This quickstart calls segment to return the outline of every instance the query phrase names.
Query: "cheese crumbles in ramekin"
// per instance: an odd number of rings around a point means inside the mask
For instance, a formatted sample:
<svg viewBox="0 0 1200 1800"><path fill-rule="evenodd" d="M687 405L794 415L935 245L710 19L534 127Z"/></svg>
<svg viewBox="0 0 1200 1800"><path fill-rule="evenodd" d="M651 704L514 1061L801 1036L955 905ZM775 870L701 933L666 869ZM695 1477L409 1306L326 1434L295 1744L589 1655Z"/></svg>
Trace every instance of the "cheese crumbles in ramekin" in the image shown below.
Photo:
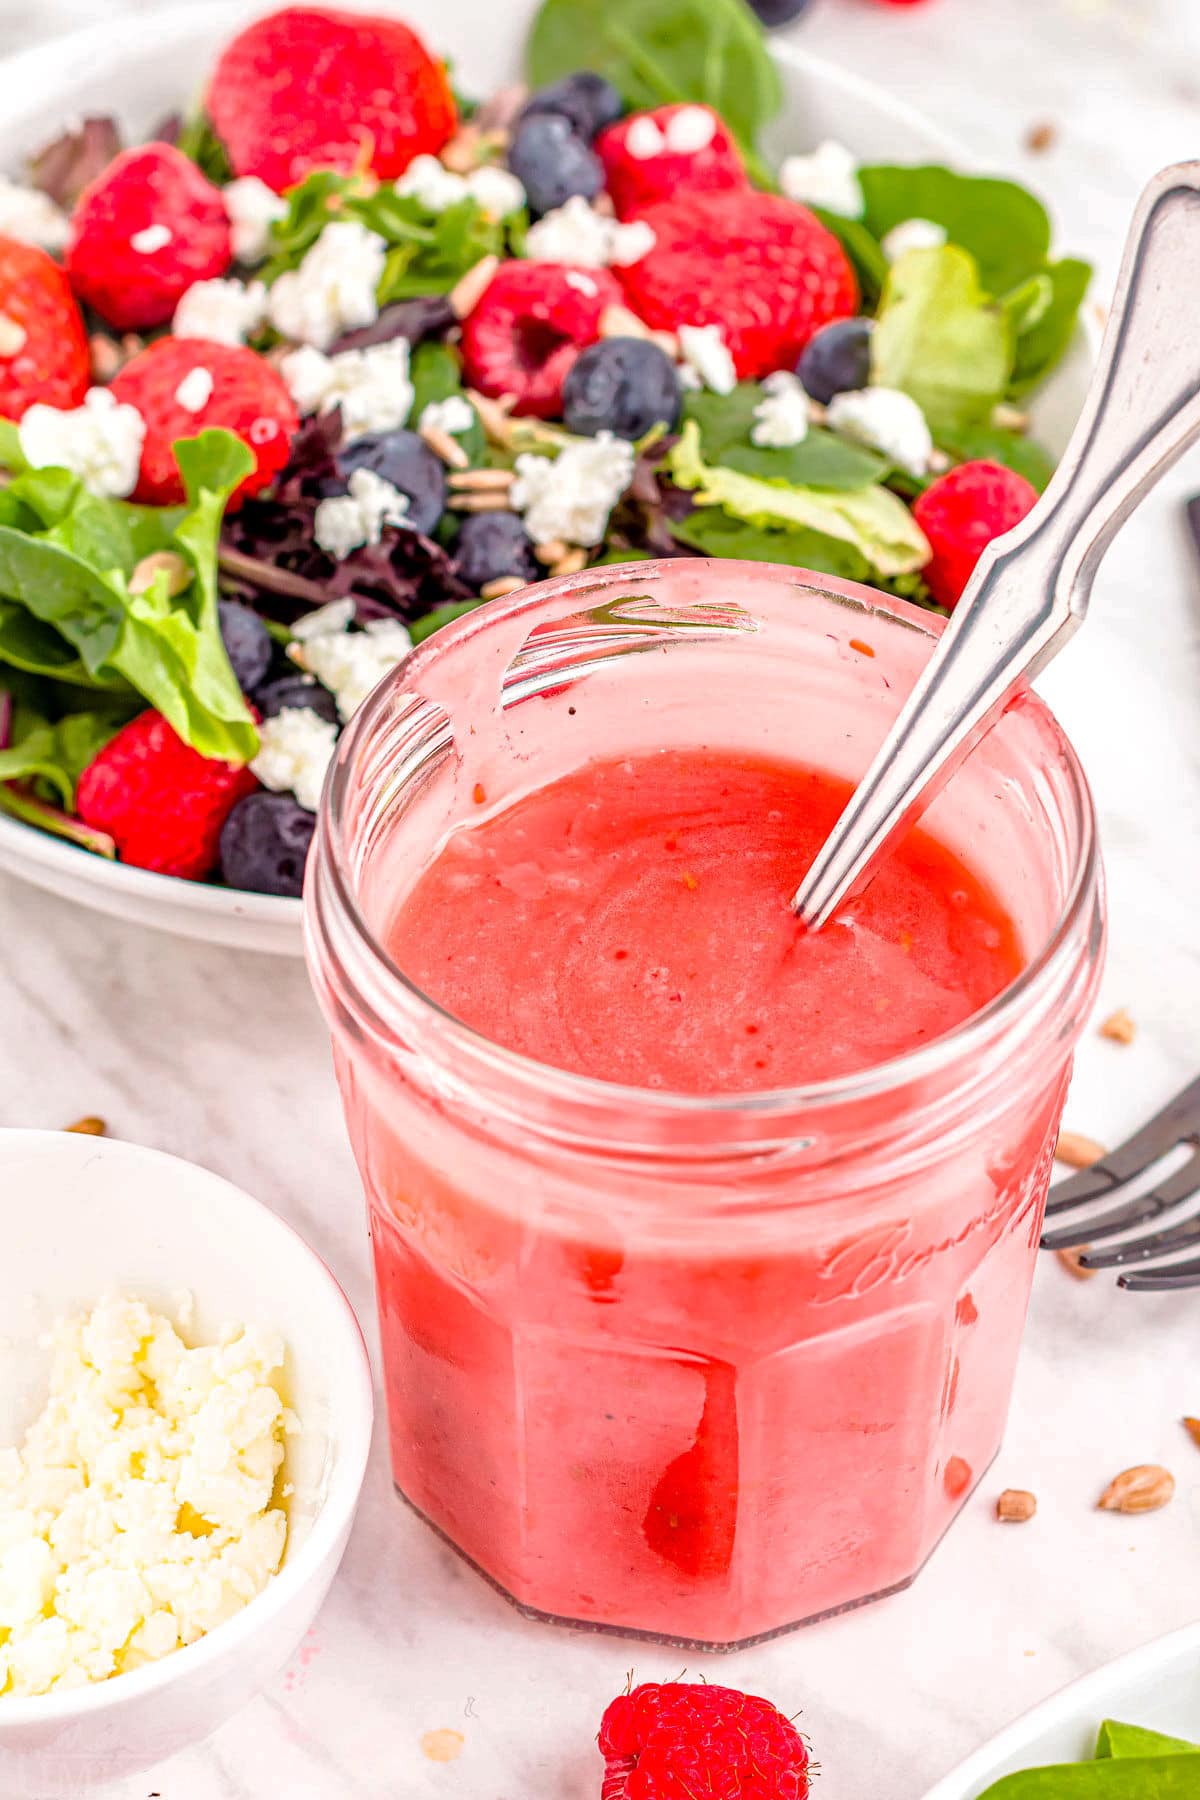
<svg viewBox="0 0 1200 1800"><path fill-rule="evenodd" d="M287 1433L297 1427L274 1384L285 1355L279 1334L251 1327L226 1329L219 1343L189 1348L168 1319L137 1300L112 1297L55 1329L49 1399L19 1448L0 1449L0 1696L35 1695L97 1681L137 1668L203 1636L255 1597L281 1565L287 1529L285 1512L272 1502Z"/></svg>

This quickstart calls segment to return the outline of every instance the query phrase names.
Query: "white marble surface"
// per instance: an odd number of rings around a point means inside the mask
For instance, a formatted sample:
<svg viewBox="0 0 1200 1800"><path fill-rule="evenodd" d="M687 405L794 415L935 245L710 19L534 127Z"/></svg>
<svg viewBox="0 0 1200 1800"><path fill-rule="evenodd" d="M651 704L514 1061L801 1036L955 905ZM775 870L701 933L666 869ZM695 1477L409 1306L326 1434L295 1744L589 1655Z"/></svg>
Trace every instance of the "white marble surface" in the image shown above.
<svg viewBox="0 0 1200 1800"><path fill-rule="evenodd" d="M824 1768L819 1790L831 1800L910 1800L993 1730L1064 1682L1142 1640L1192 1619L1200 1606L1200 1457L1177 1423L1183 1411L1200 1412L1200 1300L1127 1298L1102 1281L1077 1285L1051 1262L1040 1271L1008 1443L995 1470L928 1570L906 1595L731 1659L691 1659L690 1672L759 1689L802 1716ZM297 1664L205 1746L104 1793L104 1800L385 1800L594 1800L600 1783L592 1738L602 1709L633 1667L639 1680L677 1674L679 1654L524 1624L399 1506L390 1488L380 1440L346 1565ZM365 1236L319 1023L301 967L138 933L6 881L0 884L0 1015L5 1029L0 1124L57 1126L86 1111L104 1114L116 1133L197 1159L251 1188L297 1224L333 1266L374 1335ZM1127 1004L1141 1030L1127 1050L1088 1036L1067 1116L1074 1126L1112 1140L1197 1068L1200 989L1200 572L1186 546L1179 501L1200 482L1194 457L1119 539L1098 586L1092 623L1047 686L1086 761L1101 807L1112 897L1112 946L1102 1008ZM1020 166L1055 201L1063 244L1094 255L1109 274L1138 183L1160 163L1200 148L1200 10L1169 0L937 0L894 13L862 0L819 0L805 31L812 46L895 85L973 143L990 162ZM1160 1459L1180 1478L1177 1502L1160 1515L1126 1520L1094 1511L1098 1490L1122 1466ZM39 10L0 0L0 43L7 47L100 15L100 0L50 0ZM1031 1486L1041 1497L1037 1522L1018 1530L995 1525L990 1504L1003 1485ZM422 1755L421 1734L440 1726L464 1733L462 1759L440 1766ZM1036 159L1020 150L1028 126L1046 119L1060 128L1056 147Z"/></svg>

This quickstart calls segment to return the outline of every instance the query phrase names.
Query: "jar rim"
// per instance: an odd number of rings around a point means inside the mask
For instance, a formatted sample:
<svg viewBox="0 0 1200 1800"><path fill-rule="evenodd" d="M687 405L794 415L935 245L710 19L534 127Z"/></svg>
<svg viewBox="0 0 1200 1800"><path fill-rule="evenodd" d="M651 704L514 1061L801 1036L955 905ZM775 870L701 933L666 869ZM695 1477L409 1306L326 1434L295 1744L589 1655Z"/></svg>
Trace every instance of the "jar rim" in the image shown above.
<svg viewBox="0 0 1200 1800"><path fill-rule="evenodd" d="M388 706L396 685L410 681L415 668L472 637L563 597L627 586L636 569L636 582L651 584L679 570L679 559L660 559L560 576L487 603L433 633L372 692L343 733L324 785L312 860L325 859L340 917L350 930L370 979L378 980L390 999L435 1022L448 1045L504 1078L532 1086L548 1098L608 1109L634 1108L677 1120L718 1116L754 1118L803 1114L872 1100L934 1077L980 1048L1023 1007L1070 978L1077 926L1100 884L1098 833L1092 794L1076 752L1048 704L1030 689L1025 691L1061 752L1080 837L1066 893L1054 927L1017 977L985 1005L948 1032L898 1056L851 1073L790 1086L733 1093L687 1093L616 1082L548 1064L501 1045L451 1013L405 974L373 931L359 902L343 828L355 754ZM713 568L724 575L805 588L936 640L946 623L940 615L856 582L795 567L733 559L687 558L689 574ZM311 868L305 890L306 931L313 940L316 879Z"/></svg>

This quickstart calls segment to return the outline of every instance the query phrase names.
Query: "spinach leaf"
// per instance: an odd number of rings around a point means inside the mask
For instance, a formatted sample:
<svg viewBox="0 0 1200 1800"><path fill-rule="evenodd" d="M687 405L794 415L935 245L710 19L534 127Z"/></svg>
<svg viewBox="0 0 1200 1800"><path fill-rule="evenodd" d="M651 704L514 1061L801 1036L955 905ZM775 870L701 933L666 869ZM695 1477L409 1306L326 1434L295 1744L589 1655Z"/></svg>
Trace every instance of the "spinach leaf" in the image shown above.
<svg viewBox="0 0 1200 1800"><path fill-rule="evenodd" d="M864 309L873 311L887 276L888 262L878 239L862 221L834 213L819 207L808 208L840 243L855 271L861 292Z"/></svg>
<svg viewBox="0 0 1200 1800"><path fill-rule="evenodd" d="M1035 1769L1006 1776L987 1790L980 1800L1195 1800L1197 1775L1186 1757L1166 1755L1110 1760Z"/></svg>
<svg viewBox="0 0 1200 1800"><path fill-rule="evenodd" d="M1100 1728L1096 1753L1096 1759L1142 1757L1188 1754L1200 1756L1200 1744L1169 1736L1144 1728L1113 1721L1105 1721Z"/></svg>
<svg viewBox="0 0 1200 1800"><path fill-rule="evenodd" d="M859 581L870 579L870 563L850 544L809 529L775 529L737 519L718 507L699 507L681 521L671 521L669 529L676 540L710 557L779 563Z"/></svg>
<svg viewBox="0 0 1200 1800"><path fill-rule="evenodd" d="M614 548L607 549L604 554L596 558L590 566L597 567L623 565L653 560L649 552L635 549Z"/></svg>
<svg viewBox="0 0 1200 1800"><path fill-rule="evenodd" d="M699 427L691 420L667 456L667 467L676 485L696 492L698 505L718 505L734 517L768 529L799 528L837 540L852 547L880 575L891 576L915 572L929 560L929 544L903 501L879 484L851 490L833 490L783 484L748 476L724 465L706 465L701 454Z"/></svg>
<svg viewBox="0 0 1200 1800"><path fill-rule="evenodd" d="M1007 429L986 424L978 424L938 433L938 446L957 461L987 460L1009 467L1024 476L1041 493L1047 486L1055 466L1053 458L1038 444L1027 436Z"/></svg>
<svg viewBox="0 0 1200 1800"><path fill-rule="evenodd" d="M95 676L87 669L78 653L60 633L15 602L0 597L0 664L34 675L50 678L75 686L126 689L127 685L121 677L113 675L105 679Z"/></svg>
<svg viewBox="0 0 1200 1800"><path fill-rule="evenodd" d="M426 406L463 393L461 360L457 351L445 344L429 341L416 346L410 360L410 377L415 391L410 416L411 426L415 429ZM482 463L486 452L486 438L478 415L472 406L473 424L456 438L472 464Z"/></svg>
<svg viewBox="0 0 1200 1800"><path fill-rule="evenodd" d="M879 240L894 226L912 218L925 218L945 228L949 242L969 252L977 264L982 285L993 294L1005 294L1044 267L1050 244L1050 223L1044 207L1027 189L1013 182L996 178L964 175L941 166L866 165L858 171L865 202L863 224Z"/></svg>
<svg viewBox="0 0 1200 1800"><path fill-rule="evenodd" d="M889 466L883 457L821 428L811 428L799 445L783 448L764 447L753 444L754 409L763 396L761 387L752 382L741 382L729 395L719 395L706 390L690 392L684 398L683 420L694 420L699 427L703 456L708 463L721 462L757 478L835 489L857 489L882 479Z"/></svg>
<svg viewBox="0 0 1200 1800"><path fill-rule="evenodd" d="M233 180L234 172L224 145L216 133L206 113L199 109L186 120L180 132L177 145L181 152L195 162L208 179L219 186Z"/></svg>
<svg viewBox="0 0 1200 1800"><path fill-rule="evenodd" d="M0 783L16 780L44 782L68 811L73 810L75 785L83 771L120 727L121 721L106 713L74 713L53 724L46 721L27 723L27 729L18 728L13 745L0 752Z"/></svg>
<svg viewBox="0 0 1200 1800"><path fill-rule="evenodd" d="M736 138L754 178L770 183L770 174L755 151L760 131L782 108L782 84L760 24L745 0L544 0L532 26L525 56L530 84L539 88L585 67L612 80L631 109L644 109L681 101L707 103L722 116Z"/></svg>
<svg viewBox="0 0 1200 1800"><path fill-rule="evenodd" d="M462 601L444 603L410 624L409 630L414 646L422 642L442 627L485 604L482 600L471 599Z"/></svg>
<svg viewBox="0 0 1200 1800"><path fill-rule="evenodd" d="M934 435L988 420L1005 391L1013 365L1013 332L1002 310L982 291L975 262L965 250L951 244L937 249L916 249L900 257L889 271L872 340L872 379L876 384L904 390L920 404Z"/></svg>
<svg viewBox="0 0 1200 1800"><path fill-rule="evenodd" d="M1073 337L1079 312L1091 279L1092 267L1084 261L1068 258L1049 264L1044 272L1051 286L1051 297L1043 313L1018 339L1015 364L1009 390L1014 397L1021 397L1038 385L1063 356Z"/></svg>

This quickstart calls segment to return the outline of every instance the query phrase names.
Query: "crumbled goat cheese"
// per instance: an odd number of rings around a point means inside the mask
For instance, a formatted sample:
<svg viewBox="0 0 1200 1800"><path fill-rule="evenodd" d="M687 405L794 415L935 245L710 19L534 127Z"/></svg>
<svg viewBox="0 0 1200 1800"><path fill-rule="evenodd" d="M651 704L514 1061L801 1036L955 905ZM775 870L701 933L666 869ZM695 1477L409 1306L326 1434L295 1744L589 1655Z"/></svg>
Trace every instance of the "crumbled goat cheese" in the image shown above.
<svg viewBox="0 0 1200 1800"><path fill-rule="evenodd" d="M395 186L398 196L415 198L429 212L440 213L467 198L473 198L485 212L495 219L502 219L520 210L527 203L524 185L509 171L490 164L481 165L464 176L449 170L433 155L423 154L414 159Z"/></svg>
<svg viewBox="0 0 1200 1800"><path fill-rule="evenodd" d="M355 618L356 606L353 597L344 597L327 603L302 617L291 627L292 641L305 642L315 637L347 630Z"/></svg>
<svg viewBox="0 0 1200 1800"><path fill-rule="evenodd" d="M402 337L387 342L330 356L308 345L288 353L279 364L281 374L302 414L325 413L340 406L345 439L352 438L367 432L393 430L405 424L412 406L414 391L409 372L410 344Z"/></svg>
<svg viewBox="0 0 1200 1800"><path fill-rule="evenodd" d="M199 414L211 399L214 387L214 379L210 370L198 364L185 376L176 388L174 397L178 405L190 413Z"/></svg>
<svg viewBox="0 0 1200 1800"><path fill-rule="evenodd" d="M931 433L920 406L908 395L898 390L882 387L869 387L835 394L826 411L826 422L830 429L878 451L910 475L921 476L927 472L933 448Z"/></svg>
<svg viewBox="0 0 1200 1800"><path fill-rule="evenodd" d="M927 219L915 217L897 224L881 239L881 247L888 261L892 262L913 249L939 249L947 243L948 234L944 227Z"/></svg>
<svg viewBox="0 0 1200 1800"><path fill-rule="evenodd" d="M360 468L350 473L347 494L323 499L316 506L312 535L320 548L339 562L357 548L379 543L386 525L404 526L409 505L409 498L372 470Z"/></svg>
<svg viewBox="0 0 1200 1800"><path fill-rule="evenodd" d="M148 226L133 234L129 240L131 248L140 254L152 254L168 246L173 238L173 233L167 226L156 223Z"/></svg>
<svg viewBox="0 0 1200 1800"><path fill-rule="evenodd" d="M796 155L786 158L780 170L779 178L782 191L789 199L852 218L862 217L864 201L857 173L857 160L850 150L836 141L826 140L810 155Z"/></svg>
<svg viewBox="0 0 1200 1800"><path fill-rule="evenodd" d="M0 176L0 235L8 236L52 252L63 251L70 237L70 219L46 194Z"/></svg>
<svg viewBox="0 0 1200 1800"><path fill-rule="evenodd" d="M527 453L516 457L516 478L510 491L510 505L525 515L526 530L536 543L560 540L588 548L601 542L610 512L633 478L634 446L603 431L593 439L570 444L554 459Z"/></svg>
<svg viewBox="0 0 1200 1800"><path fill-rule="evenodd" d="M716 132L716 120L711 110L700 105L684 105L668 119L665 130L665 147L672 154L695 154L711 145Z"/></svg>
<svg viewBox="0 0 1200 1800"><path fill-rule="evenodd" d="M225 1333L218 1344L189 1349L168 1319L136 1300L112 1297L55 1329L48 1403L17 1449L0 1452L0 1699L65 1690L134 1670L200 1638L259 1594L280 1566L287 1533L286 1514L272 1503L290 1418L272 1379L285 1357L279 1334L251 1327Z"/></svg>
<svg viewBox="0 0 1200 1800"><path fill-rule="evenodd" d="M378 317L377 291L384 269L387 248L385 240L356 221L344 220L327 224L296 270L280 274L268 294L268 315L271 323L283 336L324 350L341 332L368 325Z"/></svg>
<svg viewBox="0 0 1200 1800"><path fill-rule="evenodd" d="M624 136L624 147L627 154L638 161L649 160L663 154L667 148L667 139L656 120L647 114L636 117L630 124Z"/></svg>
<svg viewBox="0 0 1200 1800"><path fill-rule="evenodd" d="M203 280L192 285L181 297L173 318L171 329L174 336L200 338L229 345L241 345L264 324L267 311L267 290L259 280L247 284L233 278Z"/></svg>
<svg viewBox="0 0 1200 1800"><path fill-rule="evenodd" d="M654 230L642 220L624 224L595 210L582 196L573 196L560 207L549 211L528 230L523 253L529 259L563 264L577 268L630 265L642 259L654 246L656 240Z"/></svg>
<svg viewBox="0 0 1200 1800"><path fill-rule="evenodd" d="M249 766L264 786L275 792L291 792L302 808L315 812L319 804L325 773L335 748L338 734L336 726L309 707L285 707L277 714L263 720L259 727L260 749Z"/></svg>
<svg viewBox="0 0 1200 1800"><path fill-rule="evenodd" d="M476 417L474 409L463 395L453 394L441 401L428 403L422 410L419 421L419 429L422 433L432 429L456 436L471 429Z"/></svg>
<svg viewBox="0 0 1200 1800"><path fill-rule="evenodd" d="M287 215L287 202L256 176L237 178L220 190L231 225L231 244L235 259L244 264L253 264L264 260L269 247L271 226Z"/></svg>
<svg viewBox="0 0 1200 1800"><path fill-rule="evenodd" d="M136 486L146 427L141 413L132 405L119 403L109 389L92 388L80 407L65 411L40 403L30 406L20 422L19 435L22 452L32 467L60 467L77 474L94 495L112 497L127 497Z"/></svg>
<svg viewBox="0 0 1200 1800"><path fill-rule="evenodd" d="M751 430L751 441L760 448L789 448L805 440L809 423L809 398L798 378L787 371L778 371L767 376L762 383L763 397L754 408L755 422Z"/></svg>
<svg viewBox="0 0 1200 1800"><path fill-rule="evenodd" d="M711 324L706 326L684 325L679 327L677 335L684 366L690 369L707 388L720 395L728 395L737 384L737 373L733 359L719 326Z"/></svg>
<svg viewBox="0 0 1200 1800"><path fill-rule="evenodd" d="M381 679L405 659L413 646L407 628L395 620L376 620L368 624L365 630L326 629L293 643L289 651L292 660L314 676L334 694L341 719L346 723Z"/></svg>

